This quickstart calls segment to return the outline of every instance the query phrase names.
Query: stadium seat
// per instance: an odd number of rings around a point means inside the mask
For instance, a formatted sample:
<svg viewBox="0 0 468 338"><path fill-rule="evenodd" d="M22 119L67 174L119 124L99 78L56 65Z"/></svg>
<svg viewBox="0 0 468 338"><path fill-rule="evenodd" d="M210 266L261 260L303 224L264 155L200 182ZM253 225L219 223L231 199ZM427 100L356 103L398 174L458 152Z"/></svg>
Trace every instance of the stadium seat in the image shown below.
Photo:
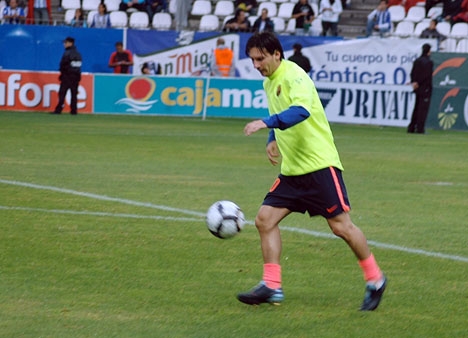
<svg viewBox="0 0 468 338"><path fill-rule="evenodd" d="M456 52L463 53L468 53L468 38L464 38L464 39L459 40L456 47Z"/></svg>
<svg viewBox="0 0 468 338"><path fill-rule="evenodd" d="M296 21L293 17L292 19L289 19L286 26L285 33L290 34L294 34L295 32Z"/></svg>
<svg viewBox="0 0 468 338"><path fill-rule="evenodd" d="M170 30L170 29L172 25L172 18L170 14L161 12L159 13L155 13L152 20L152 27L157 30Z"/></svg>
<svg viewBox="0 0 468 338"><path fill-rule="evenodd" d="M271 1L264 1L266 2L261 2L258 8L258 9L257 13L261 13L261 12L263 8L267 8L268 12L268 16L271 17L269 18L277 16L277 4Z"/></svg>
<svg viewBox="0 0 468 338"><path fill-rule="evenodd" d="M409 21L415 23L421 22L425 17L425 8L423 7L418 6L414 6L410 8L409 8L408 12L405 17L404 20L405 21Z"/></svg>
<svg viewBox="0 0 468 338"><path fill-rule="evenodd" d="M71 20L74 18L76 9L69 9L65 11L64 20L65 24L69 25L71 24Z"/></svg>
<svg viewBox="0 0 468 338"><path fill-rule="evenodd" d="M457 39L460 39L468 37L468 23L463 22L454 23L450 31L449 37Z"/></svg>
<svg viewBox="0 0 468 338"><path fill-rule="evenodd" d="M427 14L427 18L434 19L435 19L441 15L443 11L443 8L438 6L436 7L431 7L428 12Z"/></svg>
<svg viewBox="0 0 468 338"><path fill-rule="evenodd" d="M317 36L319 36L321 33L323 29L322 25L322 21L320 17L315 17L317 18L313 20L310 29L309 27L309 31L310 35Z"/></svg>
<svg viewBox="0 0 468 338"><path fill-rule="evenodd" d="M147 29L149 25L149 17L147 13L142 11L138 11L136 12L132 12L130 15L128 24L129 28L140 29Z"/></svg>
<svg viewBox="0 0 468 338"><path fill-rule="evenodd" d="M397 24L394 31L391 35L396 36L402 38L406 38L412 36L414 33L414 23L410 21L402 21L398 23Z"/></svg>
<svg viewBox="0 0 468 338"><path fill-rule="evenodd" d="M258 18L260 16L248 16L247 19L249 20L251 27L253 27L255 22Z"/></svg>
<svg viewBox="0 0 468 338"><path fill-rule="evenodd" d="M446 22L439 22L436 28L438 32L446 36L448 36L450 35L451 27L450 23Z"/></svg>
<svg viewBox="0 0 468 338"><path fill-rule="evenodd" d="M217 15L211 14L206 14L201 17L198 30L202 32L211 31L217 31L219 28L219 19Z"/></svg>
<svg viewBox="0 0 468 338"><path fill-rule="evenodd" d="M193 16L201 16L212 13L212 8L211 1L207 0L195 0L192 5L192 7L190 13Z"/></svg>
<svg viewBox="0 0 468 338"><path fill-rule="evenodd" d="M111 13L110 11L110 16L111 26L114 28L123 28L127 26L128 22L128 17L126 12L122 11L112 11Z"/></svg>
<svg viewBox="0 0 468 338"><path fill-rule="evenodd" d="M219 17L223 18L229 15L233 15L235 11L234 2L230 0L220 0L216 3L215 8L213 14L218 16Z"/></svg>
<svg viewBox="0 0 468 338"><path fill-rule="evenodd" d="M82 0L82 10L87 12L92 10L96 10L98 7L101 1L102 0Z"/></svg>
<svg viewBox="0 0 468 338"><path fill-rule="evenodd" d="M99 12L97 10L93 10L89 12L88 11L87 18L87 23L88 27L90 27L93 21L94 16Z"/></svg>
<svg viewBox="0 0 468 338"><path fill-rule="evenodd" d="M291 2L284 2L279 5L277 16L278 17L285 19L290 19L292 15L293 9L295 5L295 3Z"/></svg>
<svg viewBox="0 0 468 338"><path fill-rule="evenodd" d="M440 46L439 47L441 51L448 52L455 52L457 47L457 40L452 38L448 38L445 40L440 42Z"/></svg>
<svg viewBox="0 0 468 338"><path fill-rule="evenodd" d="M105 4L109 13L113 11L118 11L120 6L121 0L104 0L104 4ZM97 7L96 8L97 10Z"/></svg>
<svg viewBox="0 0 468 338"><path fill-rule="evenodd" d="M284 3L289 2L289 0L269 0L276 3ZM293 1L296 2L296 0Z"/></svg>
<svg viewBox="0 0 468 338"><path fill-rule="evenodd" d="M223 20L223 24L222 27L223 29L227 21L235 17L233 16L235 15L230 15L226 16Z"/></svg>
<svg viewBox="0 0 468 338"><path fill-rule="evenodd" d="M275 17L271 17L272 22L273 20L274 26L274 32L278 33L282 33L286 30L286 26L285 21L283 18Z"/></svg>
<svg viewBox="0 0 468 338"><path fill-rule="evenodd" d="M425 20L421 21L422 22L417 23L414 29L413 34L414 37L419 37L424 30L429 27L429 21Z"/></svg>
<svg viewBox="0 0 468 338"><path fill-rule="evenodd" d="M168 10L170 14L174 15L176 11L176 1L178 0L169 0Z"/></svg>
<svg viewBox="0 0 468 338"><path fill-rule="evenodd" d="M73 9L81 8L81 4L80 0L62 0L62 7L64 10Z"/></svg>
<svg viewBox="0 0 468 338"><path fill-rule="evenodd" d="M397 23L404 20L406 14L404 6L400 5L393 5L387 8L390 13L392 23Z"/></svg>
<svg viewBox="0 0 468 338"><path fill-rule="evenodd" d="M319 7L318 2L309 2L310 5L314 13L315 18L316 17L319 16ZM298 1L292 1L295 3Z"/></svg>

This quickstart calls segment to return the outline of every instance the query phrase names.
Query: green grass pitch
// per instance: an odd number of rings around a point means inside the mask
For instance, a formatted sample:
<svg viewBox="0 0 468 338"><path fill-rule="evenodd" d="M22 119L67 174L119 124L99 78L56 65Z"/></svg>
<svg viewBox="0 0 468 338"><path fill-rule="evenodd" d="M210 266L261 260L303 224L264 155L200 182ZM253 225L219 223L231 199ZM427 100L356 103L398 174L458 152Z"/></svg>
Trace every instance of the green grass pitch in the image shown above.
<svg viewBox="0 0 468 338"><path fill-rule="evenodd" d="M245 138L242 131L247 120L117 116L52 116L47 114L0 112L0 337L253 337L466 337L468 330L468 237L467 233L468 199L468 133L429 131L429 135L407 135L404 129L332 124L336 143L345 167L344 177L352 206L351 218L365 232L374 253L389 280L388 289L377 312L364 313L358 311L365 290L361 272L352 253L340 239L333 238L324 219L295 214L283 221L283 283L286 299L281 306L264 305L251 308L235 300L236 293L247 290L260 280L262 263L258 235L252 222L263 198L280 170L270 165L265 154L266 130ZM209 233L204 222L204 214L213 201L230 199L241 206L249 223L236 238L221 241Z"/></svg>

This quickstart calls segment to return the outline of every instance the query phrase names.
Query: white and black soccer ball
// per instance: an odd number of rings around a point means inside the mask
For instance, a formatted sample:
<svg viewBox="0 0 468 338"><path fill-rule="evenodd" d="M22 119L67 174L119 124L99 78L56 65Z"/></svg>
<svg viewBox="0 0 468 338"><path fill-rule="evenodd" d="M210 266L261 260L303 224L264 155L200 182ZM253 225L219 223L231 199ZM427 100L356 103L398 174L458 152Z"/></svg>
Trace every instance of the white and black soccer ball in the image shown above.
<svg viewBox="0 0 468 338"><path fill-rule="evenodd" d="M233 237L243 229L245 222L244 214L238 205L231 201L221 200L223 201L218 201L211 205L206 214L206 221L209 231L215 236L222 239L225 239Z"/></svg>

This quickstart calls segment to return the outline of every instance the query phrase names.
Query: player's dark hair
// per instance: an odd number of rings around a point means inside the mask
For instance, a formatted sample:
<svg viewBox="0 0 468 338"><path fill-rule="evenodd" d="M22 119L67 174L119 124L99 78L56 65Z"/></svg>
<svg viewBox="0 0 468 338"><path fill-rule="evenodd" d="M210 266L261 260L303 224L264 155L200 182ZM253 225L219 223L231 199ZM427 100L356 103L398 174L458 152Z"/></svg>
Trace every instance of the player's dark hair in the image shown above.
<svg viewBox="0 0 468 338"><path fill-rule="evenodd" d="M270 54L274 54L275 51L280 51L280 59L284 59L284 54L282 46L279 40L274 33L270 32L260 32L252 35L247 42L245 50L246 55L249 56L249 53L252 48L256 48L263 52L267 52Z"/></svg>

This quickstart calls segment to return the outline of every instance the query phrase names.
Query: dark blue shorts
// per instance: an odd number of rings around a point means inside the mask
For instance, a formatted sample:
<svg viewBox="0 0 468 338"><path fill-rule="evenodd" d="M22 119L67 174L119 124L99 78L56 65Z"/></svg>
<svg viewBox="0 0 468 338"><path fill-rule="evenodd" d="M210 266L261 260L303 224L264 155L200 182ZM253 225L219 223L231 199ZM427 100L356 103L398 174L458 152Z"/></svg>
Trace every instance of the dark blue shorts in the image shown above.
<svg viewBox="0 0 468 338"><path fill-rule="evenodd" d="M293 212L298 212L303 213L308 212L310 216L320 215L326 218L331 218L345 212L350 211L350 204L348 199L345 185L342 176L341 170L333 167L330 167L307 174L298 176L285 176L280 174L263 201L263 205L275 207L286 208Z"/></svg>

